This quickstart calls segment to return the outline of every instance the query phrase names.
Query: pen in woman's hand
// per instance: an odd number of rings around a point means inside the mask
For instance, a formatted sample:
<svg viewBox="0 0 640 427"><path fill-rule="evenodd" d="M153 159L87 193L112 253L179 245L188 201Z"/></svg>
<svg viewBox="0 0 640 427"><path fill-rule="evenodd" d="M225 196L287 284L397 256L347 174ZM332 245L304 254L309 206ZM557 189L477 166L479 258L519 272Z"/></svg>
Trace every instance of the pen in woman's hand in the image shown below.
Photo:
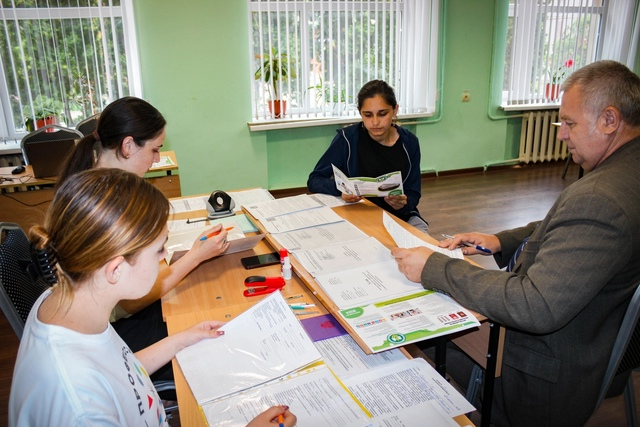
<svg viewBox="0 0 640 427"><path fill-rule="evenodd" d="M199 240L203 241L220 234L222 230L221 228L221 230L211 233L205 236L202 236ZM227 231L228 231L234 228L232 225L231 227L228 227L224 229Z"/></svg>
<svg viewBox="0 0 640 427"><path fill-rule="evenodd" d="M477 245L475 245L469 242L461 241L460 243L465 246L474 248L480 251L490 254L493 253L488 249L484 247ZM454 239L454 236L446 234L442 234L445 238Z"/></svg>

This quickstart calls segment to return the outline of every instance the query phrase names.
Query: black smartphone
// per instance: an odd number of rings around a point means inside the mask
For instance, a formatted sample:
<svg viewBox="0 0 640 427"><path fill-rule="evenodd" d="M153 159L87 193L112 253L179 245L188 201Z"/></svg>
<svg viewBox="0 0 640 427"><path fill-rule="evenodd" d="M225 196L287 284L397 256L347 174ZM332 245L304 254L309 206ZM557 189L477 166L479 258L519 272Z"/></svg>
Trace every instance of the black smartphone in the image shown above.
<svg viewBox="0 0 640 427"><path fill-rule="evenodd" d="M278 252L274 252L255 256L241 258L241 263L245 269L252 269L281 263L280 262L280 257Z"/></svg>

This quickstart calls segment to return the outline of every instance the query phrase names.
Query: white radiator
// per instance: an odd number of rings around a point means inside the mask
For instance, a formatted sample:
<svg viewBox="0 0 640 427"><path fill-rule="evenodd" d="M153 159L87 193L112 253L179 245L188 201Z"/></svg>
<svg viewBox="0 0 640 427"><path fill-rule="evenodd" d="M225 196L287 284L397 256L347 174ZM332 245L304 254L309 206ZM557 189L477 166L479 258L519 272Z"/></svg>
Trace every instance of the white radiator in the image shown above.
<svg viewBox="0 0 640 427"><path fill-rule="evenodd" d="M550 110L546 111L540 111L530 112L524 115L522 122L522 126L519 155L519 161L525 163L563 160L567 158L569 153L565 142L556 139L558 127L551 124L559 121L557 110Z"/></svg>

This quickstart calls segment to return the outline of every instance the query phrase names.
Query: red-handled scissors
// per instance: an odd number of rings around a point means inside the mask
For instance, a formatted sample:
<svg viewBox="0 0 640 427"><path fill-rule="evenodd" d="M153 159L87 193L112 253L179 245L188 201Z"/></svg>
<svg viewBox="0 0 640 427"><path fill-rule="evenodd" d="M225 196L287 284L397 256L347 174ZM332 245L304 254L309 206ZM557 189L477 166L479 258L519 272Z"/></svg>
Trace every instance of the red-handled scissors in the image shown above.
<svg viewBox="0 0 640 427"><path fill-rule="evenodd" d="M281 290L285 286L286 282L282 277L277 276L273 277L257 276L250 276L245 279L244 285L250 288L242 292L245 297L257 296L271 293L277 290Z"/></svg>

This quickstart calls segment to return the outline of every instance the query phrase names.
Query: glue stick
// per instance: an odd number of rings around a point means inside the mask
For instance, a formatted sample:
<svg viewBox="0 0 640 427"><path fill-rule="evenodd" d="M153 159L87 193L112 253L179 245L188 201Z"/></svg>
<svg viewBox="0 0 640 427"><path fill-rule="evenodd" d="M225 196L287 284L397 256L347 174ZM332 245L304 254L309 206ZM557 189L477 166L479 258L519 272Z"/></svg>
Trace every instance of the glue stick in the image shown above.
<svg viewBox="0 0 640 427"><path fill-rule="evenodd" d="M280 251L281 263L281 272L283 279L288 280L292 279L292 272L289 255L287 250L283 247Z"/></svg>
<svg viewBox="0 0 640 427"><path fill-rule="evenodd" d="M281 268L281 274L284 278L284 261L287 256L288 256L288 252L286 248L281 248L279 252Z"/></svg>

